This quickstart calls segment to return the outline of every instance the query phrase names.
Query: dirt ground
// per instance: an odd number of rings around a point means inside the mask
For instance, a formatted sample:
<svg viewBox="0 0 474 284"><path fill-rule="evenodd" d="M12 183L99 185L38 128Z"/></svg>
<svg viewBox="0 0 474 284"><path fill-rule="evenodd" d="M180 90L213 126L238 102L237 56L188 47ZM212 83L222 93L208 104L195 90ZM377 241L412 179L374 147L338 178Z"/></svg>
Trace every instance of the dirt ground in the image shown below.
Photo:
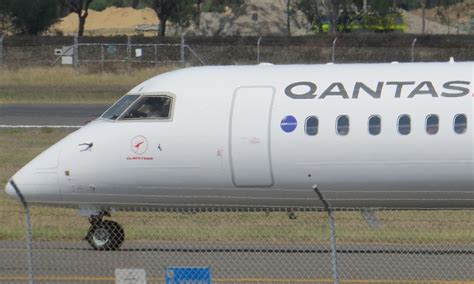
<svg viewBox="0 0 474 284"><path fill-rule="evenodd" d="M88 35L112 35L135 34L135 27L139 25L158 25L158 19L155 12L151 8L140 9L110 7L100 12L90 10L85 25L85 33ZM77 32L78 24L78 19L77 14L72 13L63 18L49 30L54 33L61 33L65 35L72 35Z"/></svg>

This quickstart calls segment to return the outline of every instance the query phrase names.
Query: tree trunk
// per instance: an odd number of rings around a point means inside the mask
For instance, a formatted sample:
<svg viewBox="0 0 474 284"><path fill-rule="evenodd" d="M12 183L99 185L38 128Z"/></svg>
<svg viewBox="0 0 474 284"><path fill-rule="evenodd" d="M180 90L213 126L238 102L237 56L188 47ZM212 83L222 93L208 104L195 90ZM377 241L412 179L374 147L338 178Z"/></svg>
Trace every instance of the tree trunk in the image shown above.
<svg viewBox="0 0 474 284"><path fill-rule="evenodd" d="M136 9L138 7L139 3L140 0L133 0L132 3L132 8Z"/></svg>
<svg viewBox="0 0 474 284"><path fill-rule="evenodd" d="M87 14L82 15L82 17L79 13L78 15L79 21L78 36L83 36L85 24L85 19L86 21Z"/></svg>
<svg viewBox="0 0 474 284"><path fill-rule="evenodd" d="M425 24L426 18L426 0L421 0L422 12L422 27L421 34L424 35L425 33L425 26L426 22Z"/></svg>
<svg viewBox="0 0 474 284"><path fill-rule="evenodd" d="M290 23L290 0L287 0L287 30L288 36L291 36Z"/></svg>
<svg viewBox="0 0 474 284"><path fill-rule="evenodd" d="M326 1L328 19L329 29L329 33L332 34L336 34L337 32L337 25L339 14L340 2L337 0L333 0L335 1Z"/></svg>
<svg viewBox="0 0 474 284"><path fill-rule="evenodd" d="M196 13L194 19L195 22L198 29L200 28L200 24L201 10L202 0L197 0L196 3Z"/></svg>
<svg viewBox="0 0 474 284"><path fill-rule="evenodd" d="M166 32L166 27L167 17L162 17L164 18L160 19L159 28L159 36L160 36L164 37Z"/></svg>
<svg viewBox="0 0 474 284"><path fill-rule="evenodd" d="M363 13L366 14L368 13L368 0L363 0Z"/></svg>

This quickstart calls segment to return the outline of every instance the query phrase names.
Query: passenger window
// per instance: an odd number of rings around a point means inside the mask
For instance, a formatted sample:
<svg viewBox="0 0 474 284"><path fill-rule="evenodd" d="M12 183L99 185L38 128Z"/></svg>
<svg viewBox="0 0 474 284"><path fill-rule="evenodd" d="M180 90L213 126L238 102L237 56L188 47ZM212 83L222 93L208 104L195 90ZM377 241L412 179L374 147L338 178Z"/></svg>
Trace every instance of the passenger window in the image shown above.
<svg viewBox="0 0 474 284"><path fill-rule="evenodd" d="M337 127L336 125L337 130L337 134L343 136L347 135L349 132L349 119L347 115L342 115L337 118Z"/></svg>
<svg viewBox="0 0 474 284"><path fill-rule="evenodd" d="M375 115L369 118L369 133L374 136L380 134L381 130L381 119L379 116Z"/></svg>
<svg viewBox="0 0 474 284"><path fill-rule="evenodd" d="M409 116L407 115L403 115L399 117L398 122L398 130L400 134L404 135L408 135L411 131L411 121Z"/></svg>
<svg viewBox="0 0 474 284"><path fill-rule="evenodd" d="M458 134L462 134L466 132L467 126L467 119L466 115L462 114L457 114L454 119L454 131Z"/></svg>
<svg viewBox="0 0 474 284"><path fill-rule="evenodd" d="M439 119L437 115L428 115L426 121L426 132L430 135L434 135L438 133L439 127Z"/></svg>
<svg viewBox="0 0 474 284"><path fill-rule="evenodd" d="M317 135L318 131L319 122L317 117L313 116L311 116L306 119L305 130L306 134L310 136L314 136Z"/></svg>
<svg viewBox="0 0 474 284"><path fill-rule="evenodd" d="M166 119L170 118L171 103L172 99L166 96L145 96L136 103L123 115L123 119Z"/></svg>

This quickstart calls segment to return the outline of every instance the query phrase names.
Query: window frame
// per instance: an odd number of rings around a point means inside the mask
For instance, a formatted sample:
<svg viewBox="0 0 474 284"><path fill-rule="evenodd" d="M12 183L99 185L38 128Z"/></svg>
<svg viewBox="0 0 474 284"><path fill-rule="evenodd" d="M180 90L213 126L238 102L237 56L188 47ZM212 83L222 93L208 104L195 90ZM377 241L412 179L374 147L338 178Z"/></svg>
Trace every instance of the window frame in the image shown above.
<svg viewBox="0 0 474 284"><path fill-rule="evenodd" d="M136 121L144 122L148 121L149 122L169 122L173 121L174 116L174 112L176 100L176 96L174 94L167 92L154 92L150 93L131 93L127 95L139 95L139 98L132 104L118 117L116 121L121 122L138 122ZM135 107L142 99L147 97L166 97L171 100L170 104L169 117L165 118L156 117L150 118L130 118L126 119L124 117L131 108Z"/></svg>
<svg viewBox="0 0 474 284"><path fill-rule="evenodd" d="M367 130L369 134L369 135L373 136L377 136L381 134L382 130L382 119L381 115L375 114L371 115L370 115L367 121ZM372 134L370 131L370 120L371 122L372 118L376 118L375 117L379 118L379 132L376 134Z"/></svg>
<svg viewBox="0 0 474 284"><path fill-rule="evenodd" d="M406 136L410 135L412 131L412 120L410 115L408 114L402 114L398 116L397 123L397 132L399 135ZM407 117L409 120L409 132L405 134L400 132L400 121L402 117Z"/></svg>
<svg viewBox="0 0 474 284"><path fill-rule="evenodd" d="M304 130L306 136L317 136L319 132L319 120L318 116L312 115L310 116L309 116L305 119ZM308 120L312 118L315 118L317 122L316 131L316 133L312 135L308 134L307 127Z"/></svg>
<svg viewBox="0 0 474 284"><path fill-rule="evenodd" d="M426 134L431 135L429 136L436 135L439 133L440 125L440 120L438 115L436 114L428 114L425 119L425 130ZM437 120L436 128L436 132L434 133L430 133L428 130L428 119L432 117L435 117Z"/></svg>
<svg viewBox="0 0 474 284"><path fill-rule="evenodd" d="M468 119L466 114L464 113L459 113L455 115L453 119L453 128L452 128L455 134L460 135L462 135L468 132ZM463 128L463 132L457 132L456 129L456 119L462 116L464 117L466 122L465 124L465 128Z"/></svg>
<svg viewBox="0 0 474 284"><path fill-rule="evenodd" d="M135 103L140 99L140 94L128 93L124 95L117 100L100 115L99 119L101 119L107 121L117 121L122 115L125 111L126 111ZM106 113L112 109L116 104L127 96L137 96L134 101L125 108L119 116L118 116L114 119L103 117Z"/></svg>
<svg viewBox="0 0 474 284"><path fill-rule="evenodd" d="M350 132L350 119L349 115L345 115L347 114L343 115L340 115L336 117L335 130L337 135L340 136L347 136ZM339 120L344 117L346 117L348 121L347 132L348 133L342 134L339 131Z"/></svg>

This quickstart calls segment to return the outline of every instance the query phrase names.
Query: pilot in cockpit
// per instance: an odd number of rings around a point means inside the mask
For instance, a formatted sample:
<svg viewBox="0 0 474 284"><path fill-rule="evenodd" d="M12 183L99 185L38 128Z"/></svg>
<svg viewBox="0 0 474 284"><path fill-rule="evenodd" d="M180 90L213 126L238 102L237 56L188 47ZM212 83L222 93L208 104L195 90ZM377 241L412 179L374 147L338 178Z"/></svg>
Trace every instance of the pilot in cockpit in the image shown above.
<svg viewBox="0 0 474 284"><path fill-rule="evenodd" d="M148 118L166 118L169 116L169 112L170 100L166 98L162 97L157 97L159 98L154 98L153 102L150 104L150 108L149 111L147 115Z"/></svg>

